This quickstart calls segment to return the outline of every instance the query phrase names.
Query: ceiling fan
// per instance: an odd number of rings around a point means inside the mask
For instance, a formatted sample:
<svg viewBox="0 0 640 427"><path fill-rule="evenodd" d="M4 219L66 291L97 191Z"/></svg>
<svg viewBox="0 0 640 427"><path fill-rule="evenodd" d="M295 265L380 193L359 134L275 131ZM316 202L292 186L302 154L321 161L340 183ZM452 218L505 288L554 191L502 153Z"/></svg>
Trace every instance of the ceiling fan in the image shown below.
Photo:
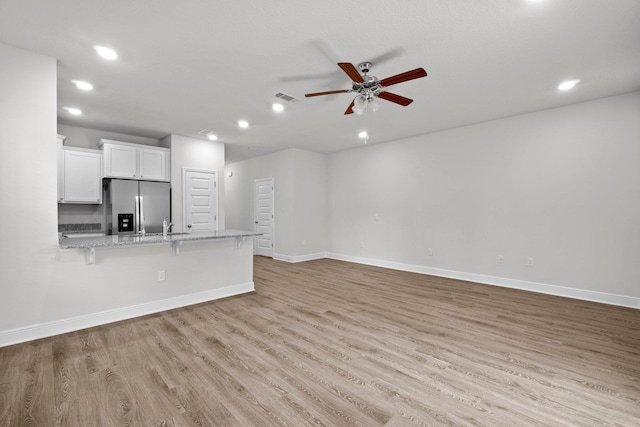
<svg viewBox="0 0 640 427"><path fill-rule="evenodd" d="M423 68L419 68L396 75L380 80L376 77L368 74L372 66L372 62L362 62L358 66L360 73L352 63L340 63L336 64L352 79L352 89L336 90L305 94L305 97L310 97L343 93L357 92L359 94L351 103L344 114L363 114L369 104L374 112L379 108L380 104L377 97L404 106L409 105L414 100L386 91L386 87L407 81L427 76L426 72Z"/></svg>

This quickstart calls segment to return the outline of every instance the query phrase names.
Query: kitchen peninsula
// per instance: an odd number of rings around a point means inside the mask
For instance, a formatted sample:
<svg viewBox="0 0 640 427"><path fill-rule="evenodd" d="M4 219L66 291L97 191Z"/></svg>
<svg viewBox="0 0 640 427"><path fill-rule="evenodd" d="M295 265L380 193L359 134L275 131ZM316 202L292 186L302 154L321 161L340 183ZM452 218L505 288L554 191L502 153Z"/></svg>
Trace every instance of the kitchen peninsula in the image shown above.
<svg viewBox="0 0 640 427"><path fill-rule="evenodd" d="M164 238L162 234L79 237L65 237L59 232L44 255L39 254L38 261L45 255L54 258L56 263L44 270L38 262L32 265L32 270L49 278L47 292L33 296L47 302L39 305L34 310L40 316L28 324L0 331L0 346L69 332L182 307L253 292L253 238L260 233L234 230L192 232L188 234L173 233ZM11 315L18 316L23 312L15 311ZM68 235L77 235L73 229Z"/></svg>

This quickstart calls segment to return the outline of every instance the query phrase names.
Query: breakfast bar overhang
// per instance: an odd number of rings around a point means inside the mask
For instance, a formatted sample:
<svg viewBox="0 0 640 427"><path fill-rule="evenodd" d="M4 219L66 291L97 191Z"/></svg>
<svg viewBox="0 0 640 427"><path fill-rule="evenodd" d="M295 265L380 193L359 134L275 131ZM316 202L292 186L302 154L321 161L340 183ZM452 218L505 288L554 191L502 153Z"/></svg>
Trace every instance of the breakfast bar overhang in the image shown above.
<svg viewBox="0 0 640 427"><path fill-rule="evenodd" d="M161 245L170 245L174 256L179 256L181 246L185 243L206 241L209 240L233 240L234 244L234 249L239 249L245 239L260 236L260 233L237 230L218 230L214 231L207 231L187 233L171 233L164 235L160 233L154 234L126 235L114 235L94 237L71 237L63 235L60 236L58 245L61 250L79 250L84 251L86 264L95 264L96 260L96 249L102 248L106 249L136 246Z"/></svg>

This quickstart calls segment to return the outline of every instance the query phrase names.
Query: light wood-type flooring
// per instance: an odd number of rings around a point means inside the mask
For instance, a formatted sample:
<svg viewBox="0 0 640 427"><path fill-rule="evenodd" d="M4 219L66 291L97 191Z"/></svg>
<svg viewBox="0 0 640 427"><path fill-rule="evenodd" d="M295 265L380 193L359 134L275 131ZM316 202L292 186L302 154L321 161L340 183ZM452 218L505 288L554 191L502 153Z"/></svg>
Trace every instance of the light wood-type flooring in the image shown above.
<svg viewBox="0 0 640 427"><path fill-rule="evenodd" d="M640 310L599 304L330 260L322 260L293 264L255 257L256 292L12 346L0 348L0 426L320 426L403 426L426 425L512 426L635 426L640 425Z"/></svg>

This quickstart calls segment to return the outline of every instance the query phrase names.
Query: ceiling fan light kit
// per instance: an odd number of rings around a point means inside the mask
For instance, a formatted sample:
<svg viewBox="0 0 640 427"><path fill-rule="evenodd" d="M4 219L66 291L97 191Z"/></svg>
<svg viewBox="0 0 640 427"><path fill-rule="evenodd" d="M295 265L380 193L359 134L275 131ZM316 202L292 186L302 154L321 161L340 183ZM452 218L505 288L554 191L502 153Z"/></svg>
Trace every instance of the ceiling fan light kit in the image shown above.
<svg viewBox="0 0 640 427"><path fill-rule="evenodd" d="M414 100L386 91L386 87L407 81L427 76L426 72L423 68L419 68L396 75L380 80L376 77L368 74L372 66L372 62L363 62L358 65L359 71L352 63L338 63L338 66L352 79L352 85L351 89L345 90L337 90L305 94L305 97L311 97L343 93L357 92L359 95L355 97L347 109L344 114L350 114L355 113L359 115L363 114L368 105L373 112L378 110L380 106L379 98L404 106L411 104Z"/></svg>
<svg viewBox="0 0 640 427"><path fill-rule="evenodd" d="M353 112L359 115L363 114L368 102L367 98L363 95L358 95L354 100L354 105L352 109Z"/></svg>
<svg viewBox="0 0 640 427"><path fill-rule="evenodd" d="M381 104L371 91L365 95L358 95L354 100L354 105L352 111L356 114L363 115L368 106L372 112L376 112L380 108Z"/></svg>

